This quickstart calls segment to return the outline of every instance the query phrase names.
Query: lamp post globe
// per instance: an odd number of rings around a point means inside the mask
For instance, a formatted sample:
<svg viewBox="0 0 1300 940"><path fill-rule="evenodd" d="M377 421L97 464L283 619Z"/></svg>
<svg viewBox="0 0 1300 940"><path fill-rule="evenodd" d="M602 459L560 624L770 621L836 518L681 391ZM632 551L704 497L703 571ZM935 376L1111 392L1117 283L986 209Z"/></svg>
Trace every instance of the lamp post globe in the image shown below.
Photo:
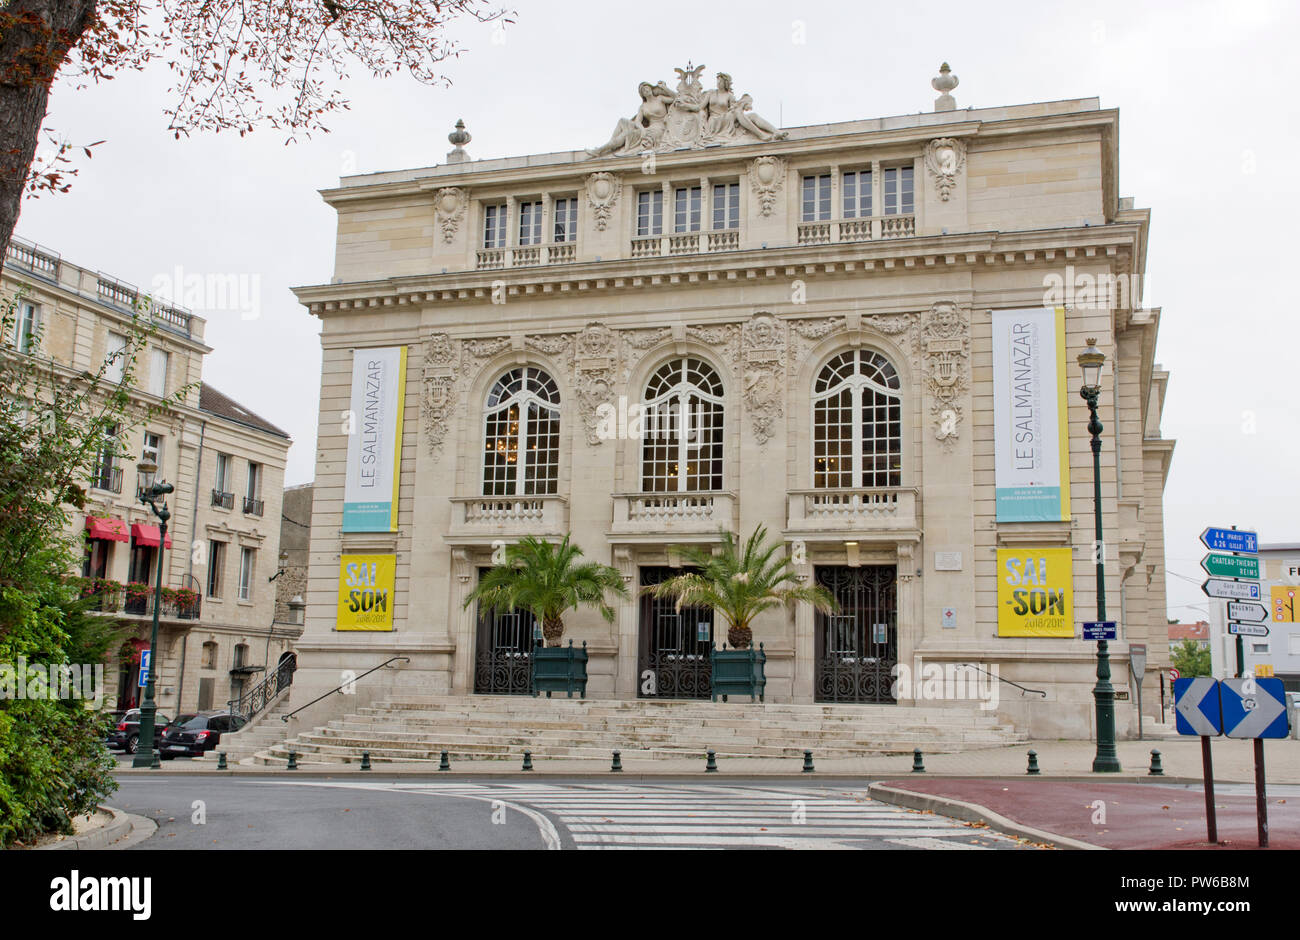
<svg viewBox="0 0 1300 940"><path fill-rule="evenodd" d="M1087 402L1090 417L1088 428L1093 459L1095 540L1093 553L1096 563L1097 621L1106 621L1105 594L1105 544L1103 534L1100 470L1101 434L1103 428L1097 413L1105 355L1098 349L1094 338L1087 338L1087 348L1077 356L1084 380L1079 394ZM1097 640L1097 681L1093 691L1096 711L1097 746L1093 764L1093 773L1116 773L1121 771L1115 740L1115 692L1112 684L1107 640Z"/></svg>

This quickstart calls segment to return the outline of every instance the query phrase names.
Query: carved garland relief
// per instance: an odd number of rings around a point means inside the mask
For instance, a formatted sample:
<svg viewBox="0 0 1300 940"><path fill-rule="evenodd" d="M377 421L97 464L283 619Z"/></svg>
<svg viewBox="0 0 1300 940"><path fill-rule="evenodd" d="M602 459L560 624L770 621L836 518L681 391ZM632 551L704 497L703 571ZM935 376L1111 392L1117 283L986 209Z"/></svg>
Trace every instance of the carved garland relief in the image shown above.
<svg viewBox="0 0 1300 940"><path fill-rule="evenodd" d="M462 188L448 187L437 191L434 202L436 215L440 225L444 242L449 244L453 242L459 225L465 215L468 204L468 191Z"/></svg>
<svg viewBox="0 0 1300 940"><path fill-rule="evenodd" d="M966 146L963 140L951 138L942 138L929 141L924 150L924 162L930 174L934 177L937 190L942 201L948 201L951 193L956 184L956 179L963 169L966 161Z"/></svg>
<svg viewBox="0 0 1300 940"><path fill-rule="evenodd" d="M616 206L621 193L622 183L620 178L608 172L600 172L589 175L586 184L586 196L597 230L606 231L613 210Z"/></svg>
<svg viewBox="0 0 1300 940"><path fill-rule="evenodd" d="M925 371L927 386L932 398L930 412L935 418L935 438L950 449L958 436L958 427L963 416L961 399L969 385L969 349L970 337L969 322L954 302L940 302L934 304L925 316L922 337L924 345Z"/></svg>
<svg viewBox="0 0 1300 940"><path fill-rule="evenodd" d="M773 156L763 156L757 158L749 165L747 173L752 188L759 201L760 214L765 217L771 215L774 209L777 196L782 189L786 173L786 163L782 158Z"/></svg>

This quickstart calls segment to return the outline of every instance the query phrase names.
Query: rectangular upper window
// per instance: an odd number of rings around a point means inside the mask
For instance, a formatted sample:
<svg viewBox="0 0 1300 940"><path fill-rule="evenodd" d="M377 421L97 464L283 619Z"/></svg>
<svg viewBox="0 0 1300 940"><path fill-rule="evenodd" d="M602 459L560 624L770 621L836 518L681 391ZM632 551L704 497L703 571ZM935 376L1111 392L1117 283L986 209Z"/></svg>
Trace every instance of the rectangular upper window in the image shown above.
<svg viewBox="0 0 1300 940"><path fill-rule="evenodd" d="M831 220L831 178L829 173L815 176L804 176L802 182L802 212L801 219L805 222Z"/></svg>
<svg viewBox="0 0 1300 940"><path fill-rule="evenodd" d="M674 213L674 232L680 233L700 231L701 225L701 186L679 188L675 190Z"/></svg>
<svg viewBox="0 0 1300 940"><path fill-rule="evenodd" d="M554 201L553 237L555 243L566 243L576 241L577 229L577 198L559 198Z"/></svg>
<svg viewBox="0 0 1300 940"><path fill-rule="evenodd" d="M153 347L151 351L149 382L149 389L150 393L159 397L165 397L166 393L167 381L170 355L166 350Z"/></svg>
<svg viewBox="0 0 1300 940"><path fill-rule="evenodd" d="M739 213L740 209L739 190L739 182L713 185L713 230L739 229Z"/></svg>
<svg viewBox="0 0 1300 940"><path fill-rule="evenodd" d="M226 547L226 543L209 540L208 564L207 595L213 598L221 597Z"/></svg>
<svg viewBox="0 0 1300 940"><path fill-rule="evenodd" d="M539 201L519 202L519 236L518 245L523 246L536 245L541 243L542 235L542 219L543 203Z"/></svg>
<svg viewBox="0 0 1300 940"><path fill-rule="evenodd" d="M17 317L14 326L13 344L19 353L31 353L36 347L36 339L41 326L41 308L37 305L25 301L20 303Z"/></svg>
<svg viewBox="0 0 1300 940"><path fill-rule="evenodd" d="M661 190L639 192L637 200L637 236L653 236L662 234L663 216L663 194Z"/></svg>
<svg viewBox="0 0 1300 940"><path fill-rule="evenodd" d="M859 218L869 218L872 213L872 180L870 171L849 171L842 174L842 185L843 219Z"/></svg>
<svg viewBox="0 0 1300 940"><path fill-rule="evenodd" d="M219 452L216 456L216 469L214 481L214 490L220 493L231 492L231 456Z"/></svg>
<svg viewBox="0 0 1300 940"><path fill-rule="evenodd" d="M907 215L914 214L913 167L902 167L900 168L888 168L884 170L883 190L884 214L889 215L900 214Z"/></svg>
<svg viewBox="0 0 1300 940"><path fill-rule="evenodd" d="M106 363L105 379L114 384L119 384L123 381L126 356L127 337L110 331L107 338L105 359Z"/></svg>
<svg viewBox="0 0 1300 940"><path fill-rule="evenodd" d="M490 205L484 207L484 248L505 248L506 241L507 205Z"/></svg>
<svg viewBox="0 0 1300 940"><path fill-rule="evenodd" d="M239 599L245 601L250 600L253 582L253 575L255 563L255 553L253 549L241 546L239 586Z"/></svg>

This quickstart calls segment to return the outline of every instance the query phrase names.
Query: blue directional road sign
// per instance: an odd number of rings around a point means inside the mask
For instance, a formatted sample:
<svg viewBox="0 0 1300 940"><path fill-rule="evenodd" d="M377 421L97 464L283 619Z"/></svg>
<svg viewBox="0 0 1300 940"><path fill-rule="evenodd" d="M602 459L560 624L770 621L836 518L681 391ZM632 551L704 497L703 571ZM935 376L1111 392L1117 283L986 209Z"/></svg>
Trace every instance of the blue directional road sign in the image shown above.
<svg viewBox="0 0 1300 940"><path fill-rule="evenodd" d="M143 688L147 685L151 666L151 650L143 650L141 653L141 665L138 683L138 687Z"/></svg>
<svg viewBox="0 0 1300 940"><path fill-rule="evenodd" d="M1179 734L1203 736L1221 735L1220 699L1218 680L1206 677L1174 679L1176 728Z"/></svg>
<svg viewBox="0 0 1300 940"><path fill-rule="evenodd" d="M1117 624L1113 620L1103 622L1083 622L1083 640L1117 640Z"/></svg>
<svg viewBox="0 0 1300 940"><path fill-rule="evenodd" d="M1247 677L1223 680L1219 683L1223 734L1235 738L1284 738L1288 736L1289 729L1283 680L1279 678Z"/></svg>
<svg viewBox="0 0 1300 940"><path fill-rule="evenodd" d="M1207 548L1213 551L1253 554L1258 552L1258 544L1257 533L1243 530L1216 528L1208 528L1201 534L1200 539Z"/></svg>

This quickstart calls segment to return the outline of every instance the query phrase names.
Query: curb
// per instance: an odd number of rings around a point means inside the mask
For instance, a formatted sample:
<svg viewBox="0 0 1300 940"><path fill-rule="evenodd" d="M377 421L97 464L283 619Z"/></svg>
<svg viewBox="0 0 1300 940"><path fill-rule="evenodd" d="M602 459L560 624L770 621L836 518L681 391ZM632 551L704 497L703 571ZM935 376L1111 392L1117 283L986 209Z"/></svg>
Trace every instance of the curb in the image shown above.
<svg viewBox="0 0 1300 940"><path fill-rule="evenodd" d="M1107 850L1103 847L1025 826L1000 815L978 804L948 798L902 790L882 784L870 784L868 791L872 799L910 809L929 811L966 822L980 822L1006 834L1052 844L1062 848L1081 850Z"/></svg>
<svg viewBox="0 0 1300 940"><path fill-rule="evenodd" d="M36 847L36 850L100 850L114 848L124 848L142 841L156 830L156 824L146 818L130 814L109 806L98 806L99 810L110 814L113 818L106 825L86 833L76 835L45 845Z"/></svg>

